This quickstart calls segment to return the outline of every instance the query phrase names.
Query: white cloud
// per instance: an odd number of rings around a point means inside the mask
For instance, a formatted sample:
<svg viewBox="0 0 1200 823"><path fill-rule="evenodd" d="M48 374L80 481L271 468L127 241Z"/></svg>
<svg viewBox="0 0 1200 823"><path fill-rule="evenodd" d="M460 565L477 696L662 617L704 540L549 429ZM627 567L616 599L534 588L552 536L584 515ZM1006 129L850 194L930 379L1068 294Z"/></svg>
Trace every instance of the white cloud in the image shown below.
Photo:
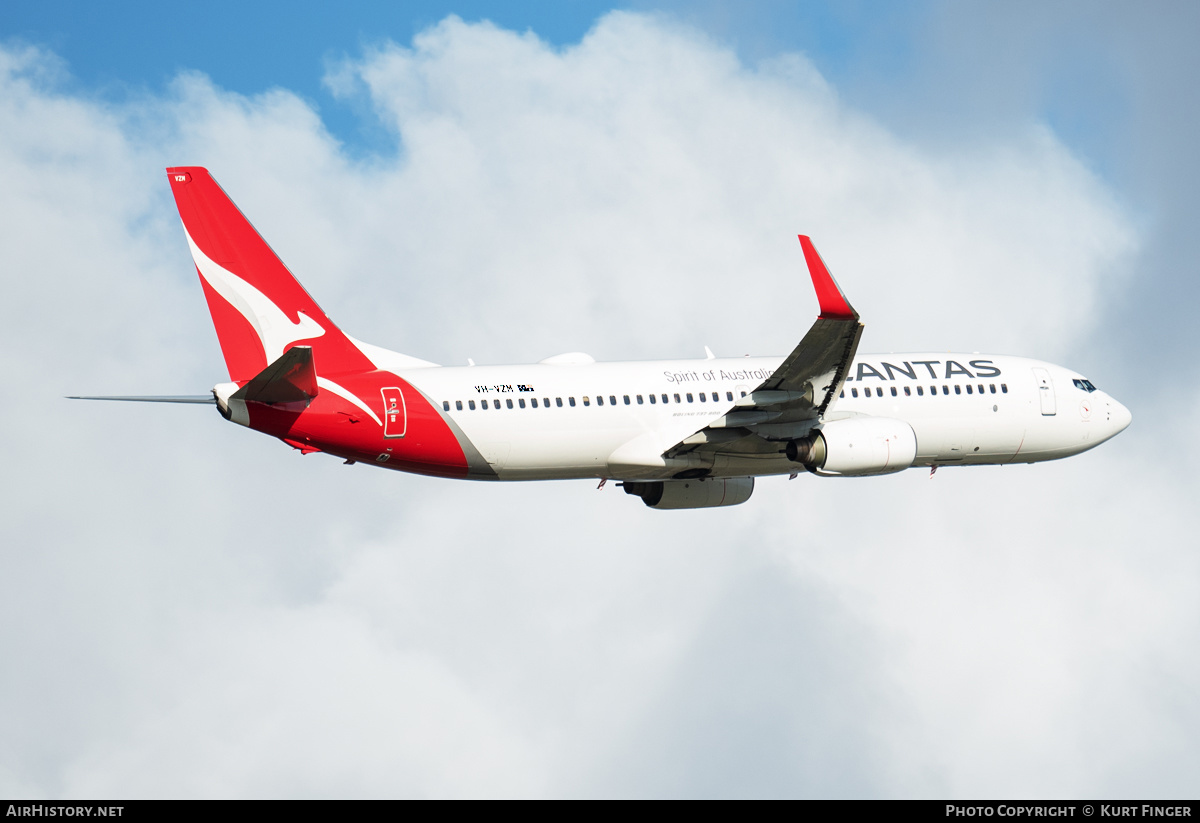
<svg viewBox="0 0 1200 823"><path fill-rule="evenodd" d="M868 323L867 349L954 347L1052 354L1086 329L1101 274L1132 247L1133 239L1108 194L1047 132L1032 127L1017 144L967 146L947 157L906 144L843 105L798 56L749 71L701 36L627 14L612 14L578 46L559 53L529 37L449 20L418 37L412 49L390 46L340 70L335 89L365 85L382 117L397 129L404 151L394 179L403 189L392 208L379 213L397 235L414 237L401 259L417 264L435 248L438 256L419 270L450 278L480 277L483 297L505 309L499 318L485 316L457 297L433 317L467 319L454 338L491 354L511 315L536 318L541 346L599 328L612 328L614 311L624 317L622 332L602 355L635 357L686 341L694 349L714 339L727 350L783 351L812 314L795 233L810 233ZM744 311L745 324L725 322L722 310L731 305ZM531 359L541 351L511 351L503 342L503 359ZM771 310L780 301L797 306L795 320ZM413 288L408 280L397 278L393 290ZM980 329L983 317L1005 318Z"/></svg>
<svg viewBox="0 0 1200 823"><path fill-rule="evenodd" d="M611 14L578 46L555 51L533 37L448 19L407 47L385 46L337 69L329 82L344 95L366 94L400 143L397 155L348 160L308 106L286 90L242 98L186 73L164 95L111 106L60 90L49 54L0 50L0 247L5 249L3 349L6 462L0 593L0 654L17 664L0 684L0 790L30 795L1031 795L1187 793L1198 765L1184 743L1196 731L1196 665L1178 652L1196 643L1195 564L1177 545L1194 527L1181 476L1144 476L1131 447L1172 443L1182 421L1062 464L856 481L764 481L749 504L727 511L652 513L631 497L574 483L497 486L393 475L297 454L195 408L76 406L56 398L74 392L194 392L221 379L221 362L161 171L166 164L205 163L332 316L358 337L443 362L527 360L578 348L606 358L786 351L815 315L794 233L810 232L868 325L867 350L930 346L1009 350L1053 359L1089 333L1088 309L1137 245L1111 195L1045 130L944 155L900 139L842 103L801 56L750 67L696 33L651 17Z"/></svg>

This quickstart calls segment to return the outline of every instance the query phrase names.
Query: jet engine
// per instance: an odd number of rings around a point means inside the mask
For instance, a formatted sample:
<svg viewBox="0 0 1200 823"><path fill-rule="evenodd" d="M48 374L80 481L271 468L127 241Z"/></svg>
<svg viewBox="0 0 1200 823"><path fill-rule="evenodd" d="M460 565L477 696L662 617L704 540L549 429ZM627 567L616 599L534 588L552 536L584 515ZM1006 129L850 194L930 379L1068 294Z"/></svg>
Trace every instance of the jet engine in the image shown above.
<svg viewBox="0 0 1200 823"><path fill-rule="evenodd" d="M622 485L627 494L639 496L649 507L659 509L682 509L738 505L749 499L754 489L754 479L750 477L738 478L703 478L683 480L653 481L626 481Z"/></svg>
<svg viewBox="0 0 1200 823"><path fill-rule="evenodd" d="M788 442L785 453L791 461L803 464L809 471L822 476L860 476L893 473L910 467L916 455L917 446L915 433L909 424L901 420L876 417L856 417L828 422L808 437Z"/></svg>

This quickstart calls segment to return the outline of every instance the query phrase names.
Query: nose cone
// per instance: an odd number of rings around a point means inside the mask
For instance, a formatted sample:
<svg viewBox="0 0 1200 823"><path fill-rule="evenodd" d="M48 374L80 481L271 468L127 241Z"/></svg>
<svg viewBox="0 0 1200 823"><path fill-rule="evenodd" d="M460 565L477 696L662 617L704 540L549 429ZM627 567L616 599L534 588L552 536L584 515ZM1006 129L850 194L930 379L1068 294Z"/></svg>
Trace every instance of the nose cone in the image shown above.
<svg viewBox="0 0 1200 823"><path fill-rule="evenodd" d="M1123 405L1115 400L1110 399L1109 421L1113 429L1113 435L1118 434L1130 425L1132 418L1131 412Z"/></svg>

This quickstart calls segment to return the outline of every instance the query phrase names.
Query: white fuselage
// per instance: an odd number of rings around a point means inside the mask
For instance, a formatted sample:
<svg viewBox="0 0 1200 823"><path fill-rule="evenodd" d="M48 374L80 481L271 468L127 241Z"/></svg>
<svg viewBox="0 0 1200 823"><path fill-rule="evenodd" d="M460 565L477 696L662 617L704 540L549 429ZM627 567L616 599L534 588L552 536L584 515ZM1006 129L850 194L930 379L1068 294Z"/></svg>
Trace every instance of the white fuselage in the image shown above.
<svg viewBox="0 0 1200 823"><path fill-rule="evenodd" d="M783 362L780 357L600 363L565 356L567 362L524 365L413 368L406 363L388 364L386 354L372 347L378 366L391 369L413 385L456 425L488 464L491 479L516 480L576 478L669 478L674 469L654 467L655 456L734 409L736 401L752 391ZM1049 363L1017 357L973 354L858 354L848 370L844 389L824 414L824 423L858 415L899 419L912 427L918 446L913 466L992 464L1051 460L1083 452L1114 436L1130 423L1130 411L1102 391L1092 390L1082 375ZM786 458L781 447L779 454L720 460L710 474L727 477L794 473L799 467Z"/></svg>

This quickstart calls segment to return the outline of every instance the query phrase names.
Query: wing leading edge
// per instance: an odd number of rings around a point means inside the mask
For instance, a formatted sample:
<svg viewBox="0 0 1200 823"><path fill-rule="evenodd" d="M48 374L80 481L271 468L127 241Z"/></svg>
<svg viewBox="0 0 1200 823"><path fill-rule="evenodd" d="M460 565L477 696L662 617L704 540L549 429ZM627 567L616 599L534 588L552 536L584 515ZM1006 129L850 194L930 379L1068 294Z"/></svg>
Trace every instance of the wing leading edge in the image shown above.
<svg viewBox="0 0 1200 823"><path fill-rule="evenodd" d="M698 457L775 455L783 450L779 442L804 437L829 410L842 388L848 367L855 355L863 329L859 317L828 270L808 236L799 235L800 241L820 307L820 314L807 333L774 373L744 397L738 399L731 410L667 450L663 456L673 459L689 452Z"/></svg>

